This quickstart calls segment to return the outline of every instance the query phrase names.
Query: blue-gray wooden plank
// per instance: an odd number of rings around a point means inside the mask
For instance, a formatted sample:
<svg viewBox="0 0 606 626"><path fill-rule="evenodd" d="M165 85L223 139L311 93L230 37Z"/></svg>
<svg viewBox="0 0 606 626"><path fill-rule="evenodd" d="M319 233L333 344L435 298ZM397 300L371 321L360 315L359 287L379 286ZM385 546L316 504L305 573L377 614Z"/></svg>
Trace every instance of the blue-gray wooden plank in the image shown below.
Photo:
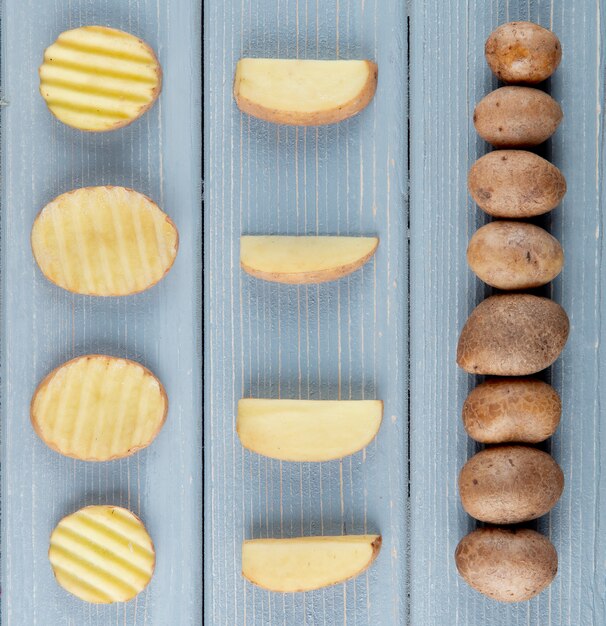
<svg viewBox="0 0 606 626"><path fill-rule="evenodd" d="M407 325L406 207L405 203L407 86L405 3L400 0L353 0L346 2L239 0L216 2L205 1L205 470L205 614L208 625L399 624L406 622L405 567L406 563ZM305 58L372 58L379 63L379 83L375 100L359 116L338 125L310 129L271 125L239 113L231 96L235 64L241 56ZM385 418L377 440L364 451L343 460L319 464L285 463L263 458L242 449L235 433L236 402L242 396L296 398L382 398L385 402ZM385 541L377 561L368 572L348 583L305 594L276 594L252 586L241 578L240 548L244 538L350 533L381 532ZM340 281L316 286L285 286L258 281L239 272L239 234L376 234L382 239L376 257L357 273Z"/></svg>
<svg viewBox="0 0 606 626"><path fill-rule="evenodd" d="M606 488L603 462L606 431L606 350L604 342L605 262L604 133L605 21L603 0L563 1L499 1L469 0L454 2L412 0L411 25L411 572L411 623L417 625L585 625L606 623L606 543L603 528L606 512ZM551 514L539 521L539 529L548 534L559 552L559 574L551 586L535 600L515 605L500 605L471 590L457 575L453 555L457 541L475 526L459 504L456 482L459 469L477 448L467 437L460 420L461 403L477 381L455 367L457 336L470 310L489 292L466 267L465 250L471 234L486 218L467 196L466 169L489 147L477 137L471 120L474 104L497 85L483 58L484 39L497 24L516 19L530 19L554 30L562 41L563 62L547 86L563 107L565 119L545 152L568 178L568 193L562 205L543 221L563 243L567 262L551 293L566 308L571 320L571 335L563 356L549 374L563 401L562 425L549 446L565 473L566 485L563 497Z"/></svg>
<svg viewBox="0 0 606 626"><path fill-rule="evenodd" d="M201 216L200 201L201 92L200 77L201 17L197 1L165 2L161 0L38 2L31 0L4 0L2 8L2 98L8 103L2 111L2 624L17 626L100 625L116 624L193 625L201 624L202 546L200 267ZM156 288L134 297L104 299L72 295L48 283L37 270L30 249L29 234L36 212L54 196L79 185L123 184L150 195L173 218L180 230L180 251L173 270ZM49 370L68 358L88 352L102 352L137 359L153 370L165 383L171 406L165 427L150 448L122 461L94 464L69 460L48 449L34 434L29 423L29 401L37 383ZM118 27L142 37L156 49L164 69L164 88L157 104L143 118L126 129L107 134L87 134L68 128L52 118L38 92L37 69L45 49L62 30L91 23ZM157 569L148 590L126 605L98 606L83 603L61 589L54 580L47 557L49 533L60 518L84 504L109 503L128 507L143 518L157 548Z"/></svg>

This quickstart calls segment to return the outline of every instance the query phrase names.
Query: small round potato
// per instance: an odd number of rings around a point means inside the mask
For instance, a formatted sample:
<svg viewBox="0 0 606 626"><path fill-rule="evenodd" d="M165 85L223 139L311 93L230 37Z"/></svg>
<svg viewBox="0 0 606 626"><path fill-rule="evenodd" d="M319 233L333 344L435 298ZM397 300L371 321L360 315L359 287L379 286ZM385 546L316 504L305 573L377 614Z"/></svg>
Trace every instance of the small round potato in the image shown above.
<svg viewBox="0 0 606 626"><path fill-rule="evenodd" d="M460 575L475 590L495 600L502 602L520 602L528 600L543 591L552 581L557 573L558 563L557 553L550 540L532 529L513 529L486 527L475 530L462 539L458 545L455 554L455 562Z"/></svg>
<svg viewBox="0 0 606 626"><path fill-rule="evenodd" d="M560 422L562 406L558 393L548 384L537 379L527 378L495 378L487 381L479 385L470 392L463 405L462 416L465 429L470 437L479 442L489 444L514 442L527 443L538 443L553 435Z"/></svg>
<svg viewBox="0 0 606 626"><path fill-rule="evenodd" d="M539 89L517 86L506 86L498 89L488 94L477 104L473 116L474 125L479 135L487 142L498 148L519 148L535 146L544 142L555 132L563 116L560 106L552 97Z"/></svg>
<svg viewBox="0 0 606 626"><path fill-rule="evenodd" d="M488 38L485 45L485 54L488 64L495 75L504 82L511 83L536 84L545 80L555 72L561 60L562 52L559 40L554 33L534 23L525 21L519 21L503 24L494 30Z"/></svg>
<svg viewBox="0 0 606 626"><path fill-rule="evenodd" d="M469 515L481 521L496 524L514 524L535 519L549 512L559 500L564 486L564 477L561 469L549 454L532 447L516 445L508 445L485 449L473 456L463 467L459 476L459 492L463 507Z"/></svg>
<svg viewBox="0 0 606 626"><path fill-rule="evenodd" d="M528 289L546 284L552 280L561 272L564 261L563 250L558 240L542 228L531 224L520 222L495 221L482 227L472 236L467 251L467 259L470 269L484 282L498 289L507 290Z"/></svg>
<svg viewBox="0 0 606 626"><path fill-rule="evenodd" d="M558 168L545 159L531 152L522 150L495 150L479 158L468 172L468 188L471 196L481 209L490 215L503 218L525 218L539 215L549 212L560 203L566 192L566 180Z"/></svg>
<svg viewBox="0 0 606 626"><path fill-rule="evenodd" d="M473 310L461 332L457 349L457 364L470 374L503 376L525 376L534 374L550 366L560 355L568 338L569 322L566 313L560 305L549 299L528 294L503 294L492 296L483 301Z"/></svg>

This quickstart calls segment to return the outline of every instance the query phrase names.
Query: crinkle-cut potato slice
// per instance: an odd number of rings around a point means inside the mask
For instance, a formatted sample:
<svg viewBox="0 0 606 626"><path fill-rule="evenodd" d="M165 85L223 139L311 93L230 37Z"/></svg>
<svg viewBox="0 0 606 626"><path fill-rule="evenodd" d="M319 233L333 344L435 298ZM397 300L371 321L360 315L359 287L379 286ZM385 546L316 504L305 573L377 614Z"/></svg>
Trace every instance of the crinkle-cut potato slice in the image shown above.
<svg viewBox="0 0 606 626"><path fill-rule="evenodd" d="M383 403L377 400L351 401L332 401L246 398L238 402L237 432L244 447L259 454L286 461L307 462L319 462L342 458L366 447L375 437L382 421Z"/></svg>
<svg viewBox="0 0 606 626"><path fill-rule="evenodd" d="M282 124L311 126L335 123L355 115L368 105L376 91L378 69L376 63L366 60L309 60L254 58L243 58L238 61L234 81L234 97L239 108L244 112L267 121Z"/></svg>
<svg viewBox="0 0 606 626"><path fill-rule="evenodd" d="M33 254L43 274L53 283L71 292L87 295L106 296L129 295L143 291L159 282L173 265L178 249L178 232L173 222L152 200L140 193L123 187L101 186L77 189L60 195L43 208L34 222L31 237Z"/></svg>
<svg viewBox="0 0 606 626"><path fill-rule="evenodd" d="M40 92L52 113L65 124L84 131L110 131L126 126L141 116L153 105L161 90L162 78L161 67L153 50L142 40L126 32L102 26L85 26L61 33L55 42L45 50L43 64L39 67L40 81Z"/></svg>
<svg viewBox="0 0 606 626"><path fill-rule="evenodd" d="M243 270L253 276L268 281L292 284L320 283L339 279L359 269L372 257L376 250L379 242L378 238L372 237L308 236L242 236L240 242L240 262Z"/></svg>
<svg viewBox="0 0 606 626"><path fill-rule="evenodd" d="M155 438L164 424L168 408L168 401L164 388L156 377L147 369L138 363L125 359L101 355L86 355L64 363L45 377L36 390L31 403L31 420L34 430L49 447L66 456L87 461L106 461L128 456L149 445Z"/></svg>
<svg viewBox="0 0 606 626"><path fill-rule="evenodd" d="M244 541L242 547L242 574L249 581L265 589L278 592L300 592L313 590L343 582L360 574L370 566L380 551L381 543L381 535L345 535L341 536L323 536L280 539L259 539Z"/></svg>
<svg viewBox="0 0 606 626"><path fill-rule="evenodd" d="M52 532L50 540L49 559L58 583L66 590L82 600L92 603L104 604L130 601L145 588L152 578L155 566L155 552L153 543L141 520L130 511L117 506L101 505L85 507L63 518Z"/></svg>

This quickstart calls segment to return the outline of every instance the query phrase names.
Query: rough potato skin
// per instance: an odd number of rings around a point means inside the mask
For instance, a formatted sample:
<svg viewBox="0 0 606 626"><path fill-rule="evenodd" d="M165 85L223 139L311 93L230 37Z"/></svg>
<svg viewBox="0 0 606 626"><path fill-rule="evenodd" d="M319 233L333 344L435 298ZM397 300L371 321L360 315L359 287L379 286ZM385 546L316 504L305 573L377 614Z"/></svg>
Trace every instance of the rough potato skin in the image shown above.
<svg viewBox="0 0 606 626"><path fill-rule="evenodd" d="M562 408L561 400L557 392L548 384L537 379L527 378L498 378L488 380L472 390L463 404L462 417L465 430L471 438L481 443L492 444L515 442L526 443L538 443L553 435L559 425Z"/></svg>
<svg viewBox="0 0 606 626"><path fill-rule="evenodd" d="M469 515L481 521L496 524L514 524L538 518L551 510L560 498L564 484L564 477L561 469L549 454L532 447L517 445L508 445L485 449L469 459L462 469L459 476L459 491L463 507Z"/></svg>
<svg viewBox="0 0 606 626"><path fill-rule="evenodd" d="M480 228L471 238L467 251L467 259L470 269L485 283L502 290L510 290L534 288L548 283L561 272L564 261L563 250L558 240L542 228L528 223L508 221L494 221Z"/></svg>
<svg viewBox="0 0 606 626"><path fill-rule="evenodd" d="M525 376L534 374L548 367L558 358L567 340L569 331L569 321L563 307L549 299L528 294L502 294L488 297L473 310L461 332L457 348L457 364L470 374L503 376Z"/></svg>
<svg viewBox="0 0 606 626"><path fill-rule="evenodd" d="M515 86L507 86L495 90L484 97L477 105L473 115L473 119L476 130L483 139L497 148L519 148L535 146L544 142L555 132L563 116L560 106L553 98L541 90L529 87Z"/></svg>
<svg viewBox="0 0 606 626"><path fill-rule="evenodd" d="M550 540L534 530L486 527L475 530L462 539L456 548L455 561L460 575L474 589L495 600L503 602L520 602L528 600L541 592L550 584L557 574L558 562L557 552Z"/></svg>
<svg viewBox="0 0 606 626"><path fill-rule="evenodd" d="M473 199L483 211L494 217L509 218L525 218L539 215L549 212L560 203L566 192L566 180L558 168L545 159L531 152L523 150L495 150L479 158L471 167L468 174L468 190Z"/></svg>
<svg viewBox="0 0 606 626"><path fill-rule="evenodd" d="M525 21L518 21L504 24L495 29L488 38L485 45L485 54L488 64L495 75L504 82L511 83L536 84L545 80L554 73L560 63L562 55L561 45L557 36L552 32L534 23Z"/></svg>

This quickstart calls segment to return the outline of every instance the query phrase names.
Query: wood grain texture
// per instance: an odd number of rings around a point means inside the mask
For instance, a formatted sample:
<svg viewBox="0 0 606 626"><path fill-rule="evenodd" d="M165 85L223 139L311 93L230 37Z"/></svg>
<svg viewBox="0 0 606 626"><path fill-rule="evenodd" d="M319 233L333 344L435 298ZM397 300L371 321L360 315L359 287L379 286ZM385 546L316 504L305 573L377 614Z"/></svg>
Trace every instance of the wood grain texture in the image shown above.
<svg viewBox="0 0 606 626"><path fill-rule="evenodd" d="M399 0L360 0L328 2L301 0L205 2L205 414L205 616L207 625L400 624L405 622L407 386L406 127L407 90L405 4ZM315 128L276 126L241 114L232 98L232 78L240 56L273 56L295 58L368 58L379 62L379 86L375 100L359 115L341 124ZM386 415L377 439L364 451L340 461L315 464L278 462L243 450L235 433L236 402L242 397L339 399L384 398ZM355 580L323 590L301 594L275 594L252 586L241 578L240 547L244 538L351 533L382 532L383 548L374 566ZM240 234L378 235L381 240L376 256L359 271L337 282L305 286L274 285L246 276L238 268Z"/></svg>
<svg viewBox="0 0 606 626"><path fill-rule="evenodd" d="M8 104L2 110L2 623L12 626L201 624L202 550L200 288L200 244L201 94L200 75L201 17L198 2L167 3L160 0L49 1L5 0L2 4L2 97ZM55 196L74 187L101 184L126 185L149 195L173 218L181 233L181 249L171 273L157 286L138 296L102 299L69 294L46 281L36 266L28 243L32 222L40 208ZM35 435L29 423L29 400L39 380L62 361L91 351L136 359L153 370L165 385L169 399L169 414L164 429L151 447L126 460L95 464L66 459L45 446ZM86 134L66 127L52 117L39 94L37 70L45 47L63 30L90 23L112 26L137 34L154 47L164 68L164 90L155 106L130 127L107 135ZM157 547L157 569L149 588L126 605L91 606L67 594L55 583L47 556L50 532L63 516L86 504L114 504L129 508L143 519Z"/></svg>
<svg viewBox="0 0 606 626"><path fill-rule="evenodd" d="M606 622L605 542L603 528L606 511L604 464L606 381L604 335L605 242L604 237L604 84L606 61L604 54L604 4L601 0L580 2L510 1L413 2L411 17L411 549L411 624L435 625L602 624ZM547 375L563 399L562 425L547 446L564 470L566 485L562 499L551 513L539 521L538 528L552 539L559 553L559 573L553 584L535 600L515 605L501 605L471 590L457 575L453 555L458 541L476 525L461 508L456 485L458 471L477 448L463 430L459 411L468 392L478 381L455 367L457 336L470 311L489 292L466 266L465 252L470 236L487 218L469 199L466 189L467 168L489 148L476 134L471 119L475 103L497 86L483 58L484 39L497 24L516 19L532 20L554 30L562 41L563 62L546 86L564 109L564 123L541 153L563 170L569 189L563 204L537 223L547 227L563 244L566 259L563 272L543 294L552 296L566 308L571 320L571 336L562 357Z"/></svg>

